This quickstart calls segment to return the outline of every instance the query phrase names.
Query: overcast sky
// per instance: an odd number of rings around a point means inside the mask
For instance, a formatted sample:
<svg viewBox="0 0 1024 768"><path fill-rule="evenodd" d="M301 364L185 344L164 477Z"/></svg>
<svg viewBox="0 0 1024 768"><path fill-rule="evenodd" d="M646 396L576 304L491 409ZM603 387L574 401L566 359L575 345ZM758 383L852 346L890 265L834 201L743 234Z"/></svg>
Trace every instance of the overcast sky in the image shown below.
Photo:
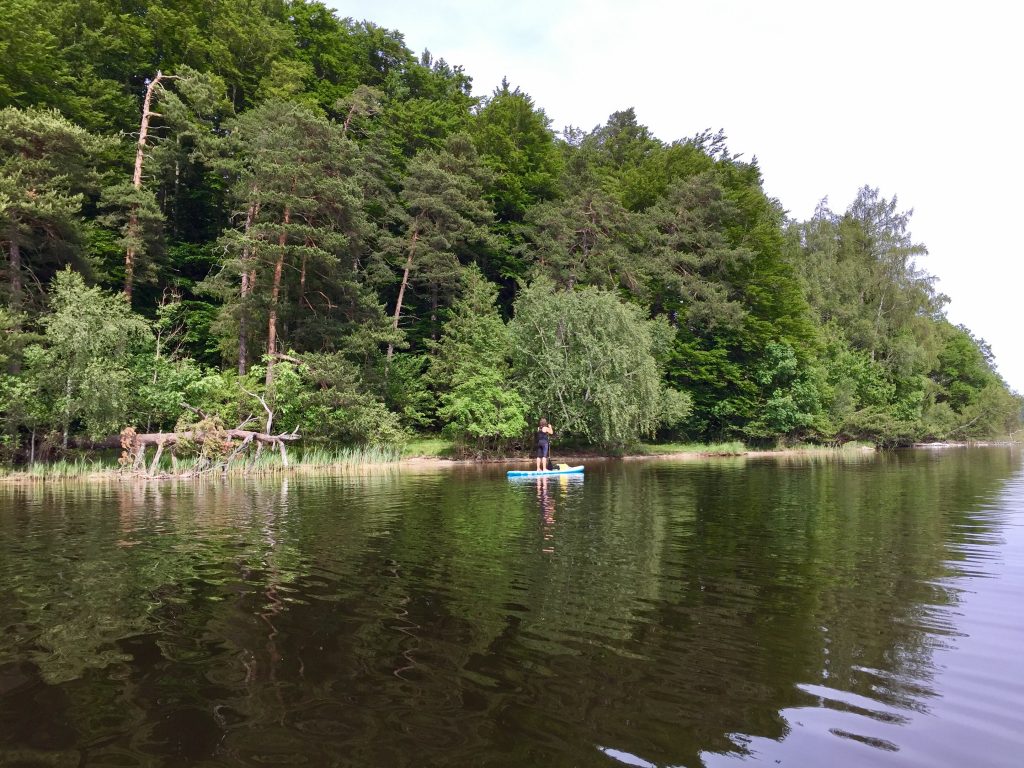
<svg viewBox="0 0 1024 768"><path fill-rule="evenodd" d="M1024 354L1020 339L1024 240L1016 228L1024 223L1024 163L1019 146L1024 135L1024 10L1013 0L828 2L821 0L546 0L329 0L341 14L403 32L407 46L464 67L478 96L490 93L505 78L531 95L559 130L568 124L590 130L617 110L634 106L639 120L664 142L689 137L706 128L725 129L730 150L759 160L767 193L778 198L794 218L807 218L824 196L834 211L843 212L862 185L878 187L887 199L897 196L901 210L913 209L911 235L930 249L918 266L939 278L938 289L952 298L946 314L992 344L1000 372L1017 391L1024 393Z"/></svg>

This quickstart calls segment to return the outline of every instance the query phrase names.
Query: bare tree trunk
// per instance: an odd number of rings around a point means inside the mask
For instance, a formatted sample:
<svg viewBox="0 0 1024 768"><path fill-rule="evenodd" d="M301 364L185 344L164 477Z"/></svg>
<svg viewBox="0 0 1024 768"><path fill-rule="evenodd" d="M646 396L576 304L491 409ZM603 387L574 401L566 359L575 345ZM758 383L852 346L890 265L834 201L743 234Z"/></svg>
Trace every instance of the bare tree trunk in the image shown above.
<svg viewBox="0 0 1024 768"><path fill-rule="evenodd" d="M164 447L164 442L162 441L157 444L157 448L148 473L151 477L155 475L159 467L159 463Z"/></svg>
<svg viewBox="0 0 1024 768"><path fill-rule="evenodd" d="M398 329L404 293L408 283L410 271L413 264L415 249L418 238L418 230L414 230L399 292L397 297L395 310L393 317L393 330ZM389 343L387 353L386 360L389 363L393 355L394 347L394 343Z"/></svg>
<svg viewBox="0 0 1024 768"><path fill-rule="evenodd" d="M272 288L268 326L267 367L265 384L268 394L273 382L274 355L276 351L277 335L277 311L280 291L287 234L286 228L290 221L290 207L286 205L284 213L284 226L278 240L279 251L275 267Z"/></svg>
<svg viewBox="0 0 1024 768"><path fill-rule="evenodd" d="M247 345L248 326L247 319L247 302L252 293L255 274L249 272L253 251L249 237L251 228L258 217L260 205L258 199L252 199L248 208L245 225L245 238L241 257L242 263L240 296L241 300L239 319L239 374L244 376L247 371L248 360ZM254 197L258 192L258 188L254 187L252 191Z"/></svg>
<svg viewBox="0 0 1024 768"><path fill-rule="evenodd" d="M165 76L158 70L155 78L149 82L144 100L132 182L135 189L141 189L143 166L150 122L151 117L161 115L151 111L153 94L158 84L170 76ZM132 296L136 251L134 245L130 244L126 249L124 293L130 301ZM129 214L128 235L130 241L137 235L138 225L138 215L137 210L134 206Z"/></svg>

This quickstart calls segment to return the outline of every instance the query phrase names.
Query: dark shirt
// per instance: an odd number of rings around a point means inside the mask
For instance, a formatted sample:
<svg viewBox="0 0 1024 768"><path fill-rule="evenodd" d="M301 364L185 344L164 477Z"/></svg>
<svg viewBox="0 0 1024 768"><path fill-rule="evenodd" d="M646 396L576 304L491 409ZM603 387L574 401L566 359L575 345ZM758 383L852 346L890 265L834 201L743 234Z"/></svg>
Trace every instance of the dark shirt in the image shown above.
<svg viewBox="0 0 1024 768"><path fill-rule="evenodd" d="M536 433L536 446L545 446L549 444L550 435L548 432L538 429Z"/></svg>

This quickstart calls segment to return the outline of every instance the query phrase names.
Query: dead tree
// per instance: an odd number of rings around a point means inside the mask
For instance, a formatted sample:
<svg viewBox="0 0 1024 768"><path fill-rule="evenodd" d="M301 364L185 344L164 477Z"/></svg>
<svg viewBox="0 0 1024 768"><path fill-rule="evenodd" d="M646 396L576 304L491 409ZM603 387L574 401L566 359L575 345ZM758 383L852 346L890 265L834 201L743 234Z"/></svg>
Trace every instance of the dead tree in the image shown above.
<svg viewBox="0 0 1024 768"><path fill-rule="evenodd" d="M214 454L224 457L198 466L188 474L196 475L220 469L226 471L234 460L243 455L251 445L276 447L280 453L283 465L288 466L286 443L300 440L301 436L293 432L275 435L243 429L220 429L208 430L198 429L167 433L137 433L131 426L121 431L120 438L122 450L120 462L123 470L135 474L141 473L148 477L158 477L159 462L165 448L172 448L183 443L212 445L217 449ZM151 446L155 446L156 450L147 471L146 468L146 450Z"/></svg>
<svg viewBox="0 0 1024 768"><path fill-rule="evenodd" d="M165 75L158 69L155 78L149 81L144 99L132 181L133 187L137 190L142 188L143 166L147 146L150 122L153 117L162 117L159 113L153 112L151 107L155 90L163 80L176 79L176 76ZM129 232L129 244L126 249L125 260L125 270L124 293L130 301L132 297L136 252L133 242L139 228L139 219L137 209L133 206L129 214L128 228Z"/></svg>

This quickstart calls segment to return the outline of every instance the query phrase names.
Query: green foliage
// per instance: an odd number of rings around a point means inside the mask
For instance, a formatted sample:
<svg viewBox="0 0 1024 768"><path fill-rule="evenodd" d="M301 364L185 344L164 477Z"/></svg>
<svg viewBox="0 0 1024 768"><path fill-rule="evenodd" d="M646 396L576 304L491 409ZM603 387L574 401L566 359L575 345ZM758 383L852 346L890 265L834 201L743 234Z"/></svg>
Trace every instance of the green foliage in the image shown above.
<svg viewBox="0 0 1024 768"><path fill-rule="evenodd" d="M435 393L429 388L429 379L426 374L431 358L424 354L400 354L393 355L390 363L386 364L386 374L382 376L385 403L390 410L399 415L403 427L410 430L421 430L430 428L435 422L437 410L437 399Z"/></svg>
<svg viewBox="0 0 1024 768"><path fill-rule="evenodd" d="M238 228L226 229L221 238L222 248L231 256L225 260L226 269L207 282L207 288L221 297L225 309L217 326L227 358L241 358L241 344L263 341L262 328L292 326L296 343L317 348L329 343L356 324L367 323L381 309L363 288L357 271L368 228L361 204L361 193L353 177L357 150L339 126L292 102L269 102L233 121L223 167L235 176L232 195L243 212ZM289 338L282 344L275 343L273 353L293 343ZM244 275L241 291L235 278Z"/></svg>
<svg viewBox="0 0 1024 768"><path fill-rule="evenodd" d="M684 431L704 437L737 436L765 438L773 434L810 431L819 412L809 363L813 354L814 330L808 308L781 250L778 209L763 193L756 168L724 159L712 168L672 182L647 215L654 252L644 278L655 311L668 317L677 331L666 368L669 382L692 393L695 407ZM785 348L790 367L784 382L777 381L778 350Z"/></svg>
<svg viewBox="0 0 1024 768"><path fill-rule="evenodd" d="M491 170L494 178L488 193L499 221L521 221L525 213L533 204L555 197L562 165L549 120L543 110L537 109L529 96L503 82L478 112L473 127L474 141L484 164Z"/></svg>
<svg viewBox="0 0 1024 768"><path fill-rule="evenodd" d="M410 161L401 199L406 208L404 239L393 241L395 261L403 276L398 295L405 299L404 289L410 284L426 295L430 336L436 338L439 318L438 309L449 303L459 286L462 274L459 252L487 239L491 211L483 197L483 189L488 176L468 135L459 134L449 138L442 149L422 152ZM395 323L399 322L404 306L396 296Z"/></svg>
<svg viewBox="0 0 1024 768"><path fill-rule="evenodd" d="M583 438L607 446L624 446L654 432L664 414L678 414L679 397L673 397L671 409L666 407L661 376L654 353L654 339L659 333L636 306L621 302L614 294L591 287L569 291L557 289L552 282L541 279L520 290L511 327L514 381L534 419L544 416L555 426L556 433Z"/></svg>
<svg viewBox="0 0 1024 768"><path fill-rule="evenodd" d="M536 260L535 270L569 289L578 284L591 284L606 288L622 286L637 290L640 278L637 254L641 243L636 219L613 197L599 188L590 186L561 200L537 205L527 213L527 238L532 242Z"/></svg>
<svg viewBox="0 0 1024 768"><path fill-rule="evenodd" d="M5 108L0 110L0 241L8 260L6 298L16 312L25 302L29 273L47 278L63 265L74 261L81 232L79 217L85 194L95 177L90 154L103 148L104 142L50 110Z"/></svg>
<svg viewBox="0 0 1024 768"><path fill-rule="evenodd" d="M353 443L386 446L401 445L408 435L401 422L399 415L387 409L383 401L366 390L360 381L359 369L340 354L309 354L304 357L301 373L307 385L295 400L300 430L306 437L315 441L348 444Z"/></svg>
<svg viewBox="0 0 1024 768"><path fill-rule="evenodd" d="M744 427L744 433L752 438L765 439L780 437L795 439L810 437L819 437L828 432L821 419L823 380L818 371L802 367L792 347L785 343L771 342L753 375L763 394L754 418Z"/></svg>
<svg viewBox="0 0 1024 768"><path fill-rule="evenodd" d="M444 423L443 433L461 443L474 445L479 448L494 447L501 442L521 435L527 428L525 404L519 394L508 385L511 370L509 362L510 335L496 308L497 289L476 268L467 269L464 293L454 306L451 317L445 324L430 364L430 378L441 394L438 415Z"/></svg>
<svg viewBox="0 0 1024 768"><path fill-rule="evenodd" d="M927 252L910 234L911 214L867 185L842 214L822 203L809 222L786 222L781 203L765 195L759 166L731 153L721 130L664 143L625 108L591 130L554 133L544 109L505 81L486 99L475 99L467 72L427 53L415 57L397 31L342 17L320 0L154 0L141 5L111 0L9 0L0 25L0 455L18 461L81 437L109 434L127 423L149 431L211 418L224 427L264 427L271 409L274 430L297 431L318 451L333 443L395 445L413 430L442 430L464 450L489 450L522 435L543 414L566 436L618 448L656 430L662 439L907 443L919 439L972 439L1019 430L1022 404L997 374L987 345L943 317L945 299L917 263ZM158 71L164 75L155 92L141 188L129 182L143 98ZM132 251L137 315L97 288L127 285L126 251Z"/></svg>
<svg viewBox="0 0 1024 768"><path fill-rule="evenodd" d="M28 347L25 352L25 376L32 389L32 394L45 404L48 420L61 428L65 442L73 424L79 421L88 437L99 438L117 432L130 420L137 407L137 378L133 358L142 353L153 338L149 323L132 313L124 297L105 294L100 289L87 287L78 273L66 270L57 274L50 300L51 313L42 318L44 342Z"/></svg>
<svg viewBox="0 0 1024 768"><path fill-rule="evenodd" d="M163 234L165 219L154 191L144 188L135 188L129 179L125 178L103 188L100 204L103 214L96 218L96 222L117 234L113 243L117 257L111 276L121 282L125 279L124 253L130 249L135 255L133 281L140 283L153 283L157 274L157 264L163 249Z"/></svg>

